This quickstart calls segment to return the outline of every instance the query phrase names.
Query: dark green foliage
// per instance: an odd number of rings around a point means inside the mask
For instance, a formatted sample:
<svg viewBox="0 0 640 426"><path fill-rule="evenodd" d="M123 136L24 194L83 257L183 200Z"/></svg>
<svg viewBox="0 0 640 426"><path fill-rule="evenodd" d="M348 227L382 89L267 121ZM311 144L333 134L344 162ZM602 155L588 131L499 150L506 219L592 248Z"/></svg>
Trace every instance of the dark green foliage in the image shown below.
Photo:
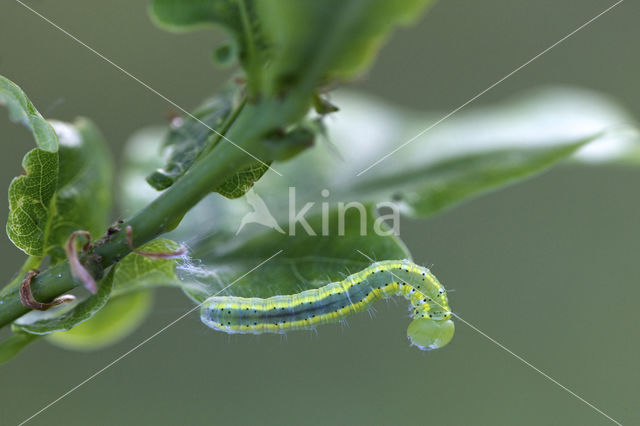
<svg viewBox="0 0 640 426"><path fill-rule="evenodd" d="M85 350L100 347L122 338L141 322L150 306L152 288L163 286L178 287L197 303L218 292L242 296L266 297L318 287L366 267L374 260L411 258L400 238L378 222L377 203L395 201L405 214L426 218L473 197L519 182L567 159L583 148L601 142L607 131L629 121L628 114L602 97L568 92L526 99L497 107L481 117L461 115L447 123L448 137L432 133L418 141L437 117L378 104L385 118L377 117L369 99L356 101L356 114L344 122L353 130L341 133L327 115L349 117L351 101L328 101L326 88L363 74L393 29L414 20L432 1L346 0L152 0L150 17L164 29L183 31L221 26L230 39L214 50L214 61L229 66L237 58L240 69L227 89L205 101L191 116L174 117L161 142L156 131L138 141L137 153L166 149L167 161L126 161L139 169L123 168L117 174L130 197L119 207L125 211L137 211L144 196L140 175L159 193L143 200L150 203L120 225L109 228L113 182L111 156L98 129L86 118L67 123L44 119L19 87L0 75L0 101L8 106L10 117L29 128L37 145L23 157L24 174L10 184L7 232L14 245L30 256L14 280L0 292L0 324L13 324L14 334L0 344L0 362L5 361L42 334L65 347ZM74 288L63 247L68 236L77 229L91 232L95 244L80 253L81 259L106 272L95 295L80 294L79 301L43 312L29 312L19 303L18 286L28 270L48 265L32 283L35 295L49 300ZM332 200L361 202L365 225L357 209L348 210L343 220L344 232L339 232L340 212L333 203L322 215L316 211L307 218L311 230L291 222L287 204L290 186L297 188L298 204L317 199L321 189L331 189ZM243 201L230 201L245 195L254 206L263 203L270 208L269 229L240 223L250 210ZM543 110L572 130L571 119L579 111L592 127L580 133L547 128L548 117L537 114ZM174 237L194 242L188 255L177 259L169 255L180 247L173 241L156 237L177 227ZM132 226L134 243L139 250L165 254L147 257L132 252L125 238L125 227ZM335 150L318 143L326 135ZM271 259L250 275L245 275L267 259ZM366 123L358 122L358 113L366 118ZM224 197L206 197L213 191Z"/></svg>

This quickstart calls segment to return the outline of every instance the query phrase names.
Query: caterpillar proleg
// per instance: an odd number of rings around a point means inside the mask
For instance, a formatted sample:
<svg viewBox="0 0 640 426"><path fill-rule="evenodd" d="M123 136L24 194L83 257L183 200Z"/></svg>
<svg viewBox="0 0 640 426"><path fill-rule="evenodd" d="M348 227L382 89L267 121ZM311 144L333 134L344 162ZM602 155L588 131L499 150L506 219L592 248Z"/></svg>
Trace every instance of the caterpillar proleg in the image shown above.
<svg viewBox="0 0 640 426"><path fill-rule="evenodd" d="M213 296L204 301L201 308L201 319L209 327L232 334L284 333L289 330L313 329L322 324L337 322L348 316L368 309L375 300L385 299L395 295L403 297L409 301L412 320L406 332L411 343L424 351L445 346L453 337L454 327L445 289L428 269L417 265L408 260L378 262L359 272L351 275L339 282L333 282L321 287L290 295L280 295L267 298L247 298L231 296Z"/></svg>

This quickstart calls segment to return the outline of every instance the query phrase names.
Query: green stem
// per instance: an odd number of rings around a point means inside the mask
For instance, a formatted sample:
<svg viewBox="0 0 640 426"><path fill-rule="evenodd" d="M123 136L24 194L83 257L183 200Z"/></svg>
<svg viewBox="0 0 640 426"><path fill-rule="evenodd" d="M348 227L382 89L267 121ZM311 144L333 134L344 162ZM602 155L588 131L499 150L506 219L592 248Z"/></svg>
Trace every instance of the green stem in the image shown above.
<svg viewBox="0 0 640 426"><path fill-rule="evenodd" d="M267 92L262 100L254 104L245 105L230 129L227 138L243 148L227 143L219 143L201 158L179 179L150 204L120 226L121 230L130 225L133 230L134 246L139 246L176 227L187 212L199 201L236 172L247 167L259 158L265 162L271 161L267 147L261 143L261 137L269 132L298 120L307 112L313 92L354 23L358 20L367 6L367 2L345 2L339 14L340 18L311 58L300 71L302 78L286 94ZM32 291L37 300L48 301L70 290L77 285L71 277L68 262L63 261L46 270L32 281ZM9 285L0 291L0 327L7 325L29 311L20 301L19 286ZM100 257L101 266L106 269L130 253L124 232L117 232L113 238L93 251Z"/></svg>
<svg viewBox="0 0 640 426"><path fill-rule="evenodd" d="M246 95L243 95L238 105L231 114L225 122L219 132L215 133L211 139L207 141L202 151L197 156L195 161L199 161L199 159L203 157L211 151L218 143L222 139L222 135L226 134L229 130L231 126L235 123L239 115L242 111L246 105L247 99Z"/></svg>
<svg viewBox="0 0 640 426"><path fill-rule="evenodd" d="M229 130L228 138L236 143L242 141L243 150L229 143L218 144L191 167L191 169L151 203L120 226L123 231L126 226L131 226L133 230L133 244L137 247L168 231L174 229L189 210L221 183L238 171L256 161L254 157L269 161L267 148L262 144L260 136L288 117L300 107L299 103L285 103L276 101L259 105L245 106L237 121ZM64 260L43 272L32 281L32 292L37 300L48 301L74 288L77 284L71 277L68 262ZM11 284L0 291L0 327L7 325L29 310L20 302L19 291L20 279L16 278L18 285ZM107 268L120 260L131 251L126 241L125 233L121 231L115 234L112 239L95 249L93 253L99 255L102 268ZM30 263L27 269L32 269Z"/></svg>
<svg viewBox="0 0 640 426"><path fill-rule="evenodd" d="M253 100L260 91L262 86L262 75L259 66L259 61L257 56L257 51L254 38L253 29L251 26L251 20L244 0L238 0L237 2L240 10L241 20L247 48L246 54L248 89L249 97Z"/></svg>

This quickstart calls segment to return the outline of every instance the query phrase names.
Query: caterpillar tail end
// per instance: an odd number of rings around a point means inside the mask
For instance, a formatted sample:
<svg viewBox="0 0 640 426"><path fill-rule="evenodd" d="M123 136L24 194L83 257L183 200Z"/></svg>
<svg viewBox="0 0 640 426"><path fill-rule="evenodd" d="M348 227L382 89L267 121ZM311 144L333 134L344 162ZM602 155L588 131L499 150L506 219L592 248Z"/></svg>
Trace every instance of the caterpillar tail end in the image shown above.
<svg viewBox="0 0 640 426"><path fill-rule="evenodd" d="M441 348L447 345L453 337L455 329L454 324L452 320L436 320L421 318L412 320L408 328L407 334L412 346L415 346L422 350L429 350Z"/></svg>

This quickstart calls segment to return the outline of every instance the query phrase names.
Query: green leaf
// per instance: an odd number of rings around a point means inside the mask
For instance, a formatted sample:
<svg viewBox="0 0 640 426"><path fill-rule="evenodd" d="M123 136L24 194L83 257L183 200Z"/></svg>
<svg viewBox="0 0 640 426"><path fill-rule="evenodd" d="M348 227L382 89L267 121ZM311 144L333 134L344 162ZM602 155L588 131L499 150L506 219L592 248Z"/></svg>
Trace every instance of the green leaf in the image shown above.
<svg viewBox="0 0 640 426"><path fill-rule="evenodd" d="M280 132L267 136L264 142L269 149L269 156L276 161L286 161L296 156L308 148L312 147L318 135L324 133L324 125L321 118L293 126L286 132Z"/></svg>
<svg viewBox="0 0 640 426"><path fill-rule="evenodd" d="M288 203L288 187L295 186L298 204L306 202L370 202L395 201L410 215L424 217L437 213L479 195L524 180L568 160L585 164L598 164L623 160L629 163L631 155L637 155L640 140L630 127L634 120L628 112L606 97L589 91L559 87L522 94L499 104L458 113L427 131L422 132L446 115L399 108L368 96L344 93L335 95L332 100L342 109L327 125L330 144L319 145L297 157L295 161L278 165L285 179L267 174L255 187L277 220L286 217ZM222 228L227 222L224 215L242 217L235 209L222 209L216 219ZM332 196L325 198L320 192L329 189Z"/></svg>
<svg viewBox="0 0 640 426"><path fill-rule="evenodd" d="M165 138L164 145L170 151L165 167L157 169L147 177L147 182L157 190L163 190L170 186L190 168L203 152L212 149L216 144L221 142L220 133L224 133L244 104L238 94L238 90L228 90L222 95L209 99L195 111L194 115L197 119L190 117L175 119L174 123ZM229 199L241 197L269 170L268 164L255 161L212 190ZM295 154L310 146L314 136L307 127L300 127L294 131L288 132L274 143L273 151L287 149ZM307 137L304 141L299 141L301 132ZM294 139L291 135L298 136L294 142L287 142ZM207 126L217 130L212 132Z"/></svg>
<svg viewBox="0 0 640 426"><path fill-rule="evenodd" d="M608 129L628 128L635 120L624 109L606 97L590 91L559 87L522 94L495 105L461 111L361 175L357 174L443 117L445 113L430 113L398 107L369 96L345 92L336 94L332 99L342 110L327 122L329 143L320 143L304 152L293 161L277 164L284 177L268 173L256 184L255 191L266 204L278 223L287 221L289 205L289 187L295 187L298 208L306 202L315 202L317 213L322 202L330 203L358 201L371 203L394 200L398 194L406 213L422 216L433 214L491 190L496 190L530 177L566 160L583 164L602 164L629 158L640 145L639 140L609 133ZM220 244L240 227L241 219L252 210L246 199L228 201L211 195L193 209L174 234L178 239L187 238L204 229L214 234ZM149 149L149 141L135 141L136 149L131 151L130 158L137 159ZM132 194L142 194L137 179L128 179L123 188ZM593 141L571 155L580 142L595 137ZM447 162L457 167L445 174ZM320 192L327 189L332 195L326 199Z"/></svg>
<svg viewBox="0 0 640 426"><path fill-rule="evenodd" d="M57 306L46 311L32 311L15 321L13 325L14 330L34 334L44 335L56 332L69 330L79 324L89 319L106 304L110 296L114 282L114 270L112 269L100 283L97 294L89 296L81 302L75 302L67 303Z"/></svg>
<svg viewBox="0 0 640 426"><path fill-rule="evenodd" d="M73 125L55 121L50 122L58 135L60 143L60 151L52 153L35 147L24 157L23 164L26 174L15 178L11 183L9 189L9 204L10 209L7 225L7 234L15 245L30 255L41 256L51 253L54 263L65 257L63 246L70 233L78 229L88 230L98 236L106 226L111 203L112 165L108 151L102 138L95 126L88 119L79 119Z"/></svg>
<svg viewBox="0 0 640 426"><path fill-rule="evenodd" d="M163 168L157 170L146 178L148 183L157 190L163 190L170 186L188 170L205 148L210 148L219 140L219 135L211 131L207 126L219 132L223 132L227 120L234 110L238 108L240 102L236 90L227 90L223 94L210 98L195 110L193 114L197 119L190 117L174 119L171 127L164 140L164 147L170 151L166 164Z"/></svg>
<svg viewBox="0 0 640 426"><path fill-rule="evenodd" d="M66 349L87 351L99 349L117 342L129 335L144 321L152 306L153 294L145 291L141 291L121 296L112 297L103 308L90 319L78 325L69 331L57 332L46 336L49 342Z"/></svg>
<svg viewBox="0 0 640 426"><path fill-rule="evenodd" d="M371 63L380 47L388 35L396 26L413 21L431 0L390 1L386 0L272 0L256 2L257 14L263 24L263 32L273 48L265 81L273 85L268 94L278 93L283 89L293 86L296 80L308 73L316 75L321 79L347 79L352 78L363 72Z"/></svg>
<svg viewBox="0 0 640 426"><path fill-rule="evenodd" d="M83 229L98 235L106 225L111 201L110 194L112 167L108 152L98 131L92 123L85 119L79 119L73 125L55 121L46 122L19 87L0 75L0 99L7 103L12 118L22 122L30 128L39 146L26 154L22 163L25 173L12 180L9 189L9 213L6 228L8 236L15 245L27 254L40 257L50 253L54 263L65 256L62 246L72 231Z"/></svg>
<svg viewBox="0 0 640 426"><path fill-rule="evenodd" d="M230 53L238 52L239 58L250 77L250 87L255 83L259 83L261 70L267 60L268 44L261 31L261 19L256 14L254 0L194 0L186 2L179 0L152 0L150 8L151 17L159 26L172 31L185 31L220 26L229 32L234 46L225 45L223 57L228 63ZM216 56L220 56L219 51Z"/></svg>
<svg viewBox="0 0 640 426"><path fill-rule="evenodd" d="M9 187L9 206L10 210L6 227L8 236L15 245L29 255L38 256L43 256L47 229L49 224L51 203L56 189L58 177L58 138L52 126L42 117L22 90L15 84L4 77L0 76L0 102L8 106L11 119L22 123L30 129L39 147L28 152L23 159L22 164L25 174L13 179Z"/></svg>
<svg viewBox="0 0 640 426"><path fill-rule="evenodd" d="M242 28L240 12L235 1L231 0L194 0L186 2L178 0L152 0L150 7L150 13L151 17L159 26L172 31L187 31L200 28L209 28L216 25L222 26L233 32L236 37L242 37Z"/></svg>
<svg viewBox="0 0 640 426"><path fill-rule="evenodd" d="M175 270L178 259L153 259L134 253L130 253L115 266L115 274L113 295L116 296L130 293L136 291L162 286L174 286L178 285L178 279ZM158 238L140 247L139 250L150 252L174 252L179 249L179 245L171 240L164 238Z"/></svg>
<svg viewBox="0 0 640 426"><path fill-rule="evenodd" d="M60 144L60 166L57 190L54 199L46 241L45 253L52 255L54 262L65 257L63 246L70 234L77 230L87 230L94 236L101 235L108 223L112 197L111 190L113 180L112 161L108 150L102 136L96 126L87 119L81 118L70 124L54 121L50 121L59 136Z"/></svg>
<svg viewBox="0 0 640 426"><path fill-rule="evenodd" d="M41 149L48 152L55 153L58 149L58 141L57 136L51 125L44 119L31 102L21 88L6 78L0 75L0 104L6 104L9 110L10 118L14 121L20 122L28 128L32 132L38 146Z"/></svg>
<svg viewBox="0 0 640 426"><path fill-rule="evenodd" d="M160 165L161 159L157 154L162 144L166 131L163 127L149 127L141 130L132 135L126 143L123 158L123 166L119 174L121 187L119 204L124 212L134 212L144 207L157 197L158 193L145 182L145 176ZM240 204L244 206L244 200L233 201L225 199L215 194L211 194L200 202L197 207L189 212L181 222L179 235L189 238L203 229L209 229L212 223L222 225L217 219L227 219L233 215L220 213ZM215 218L211 214L212 210L216 212ZM245 212L244 208L241 213Z"/></svg>
<svg viewBox="0 0 640 426"><path fill-rule="evenodd" d="M242 196L253 187L254 183L258 181L267 171L270 167L268 165L257 162L245 169L241 170L234 176L215 189L216 192L230 199L238 198Z"/></svg>
<svg viewBox="0 0 640 426"><path fill-rule="evenodd" d="M335 177L350 182L339 195L372 201L395 200L410 215L424 217L437 213L460 202L535 175L576 154L576 158L593 158L594 152L602 158L610 147L622 143L625 147L634 142L613 139L609 133L633 122L629 114L605 97L585 91L558 88L550 90L533 92L493 107L482 108L455 116L435 127L413 141L405 143L437 121L419 113L391 108L383 114L369 103L356 102L357 117L353 117L340 129L331 129L336 143L351 141L351 145L345 147L345 151L357 152L357 159ZM363 126L366 119L368 134L377 134L380 143L364 151L352 141L358 130L358 120ZM343 106L342 114L349 108L347 100ZM372 127L373 122L379 126L378 130Z"/></svg>
<svg viewBox="0 0 640 426"><path fill-rule="evenodd" d="M58 178L58 152L49 152L39 148L34 148L26 154L22 162L22 166L26 174L13 179L9 187L9 213L6 228L8 236L15 245L29 255L40 256L45 255L45 248L46 234L50 223L52 202L56 189Z"/></svg>
<svg viewBox="0 0 640 426"><path fill-rule="evenodd" d="M410 258L408 251L399 239L392 235L380 235L376 231L374 219L378 216L370 205L366 211L365 234L360 234L360 213L354 209L346 210L344 221L344 233L340 236L337 210L328 214L329 226L324 234L321 215L310 216L307 221L317 235L313 236L308 234L301 223L296 224L294 235L280 233L274 230L261 232L242 241L237 237L230 237L226 243L215 237L203 240L193 247L191 255L203 261L196 267L183 267L181 277L186 286L183 290L198 303L216 293L248 297L268 297L279 294L292 294L306 289L318 287L343 278L344 274L363 269L372 263L361 252L376 260ZM243 275L280 251L283 251L248 275ZM389 234L389 229L382 225L381 229Z"/></svg>
<svg viewBox="0 0 640 426"><path fill-rule="evenodd" d="M41 336L20 332L12 333L8 338L0 342L0 364L7 362L15 356L31 343L39 338Z"/></svg>
<svg viewBox="0 0 640 426"><path fill-rule="evenodd" d="M583 146L597 137L557 147L502 150L461 156L412 170L399 170L393 174L370 179L363 184L354 186L352 190L369 199L392 199L401 206L403 211L411 216L422 217L430 216L467 199L527 178L543 171L558 161L564 160Z"/></svg>
<svg viewBox="0 0 640 426"><path fill-rule="evenodd" d="M225 53L238 50L241 61L247 73L250 99L265 89L268 97L294 85L295 79L311 72L317 79L352 78L365 70L370 64L388 35L395 27L413 21L431 0L406 0L397 2L385 0L275 0L263 1L241 0L200 0L187 2L176 0L153 0L151 6L151 15L158 25L170 30L183 31L220 25L228 31L239 49L223 49Z"/></svg>

